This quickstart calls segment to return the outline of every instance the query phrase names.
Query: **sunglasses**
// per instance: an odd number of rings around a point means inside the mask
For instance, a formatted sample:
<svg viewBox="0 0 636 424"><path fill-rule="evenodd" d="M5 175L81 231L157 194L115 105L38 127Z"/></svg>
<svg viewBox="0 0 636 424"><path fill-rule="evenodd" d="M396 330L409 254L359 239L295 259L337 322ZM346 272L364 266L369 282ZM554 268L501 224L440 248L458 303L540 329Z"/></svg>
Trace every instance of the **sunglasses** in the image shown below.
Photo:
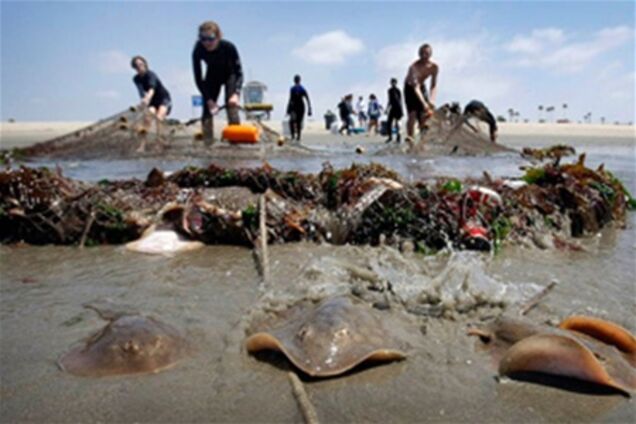
<svg viewBox="0 0 636 424"><path fill-rule="evenodd" d="M202 42L212 42L216 40L216 36L214 35L199 35L199 40Z"/></svg>

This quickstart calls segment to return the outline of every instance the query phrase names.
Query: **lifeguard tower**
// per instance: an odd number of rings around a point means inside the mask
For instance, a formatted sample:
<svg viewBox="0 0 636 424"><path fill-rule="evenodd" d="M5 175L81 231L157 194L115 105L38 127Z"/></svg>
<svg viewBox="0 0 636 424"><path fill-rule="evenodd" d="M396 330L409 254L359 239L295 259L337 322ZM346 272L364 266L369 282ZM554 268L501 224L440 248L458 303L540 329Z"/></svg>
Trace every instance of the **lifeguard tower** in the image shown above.
<svg viewBox="0 0 636 424"><path fill-rule="evenodd" d="M258 81L250 81L243 86L243 96L244 102L243 107L247 119L260 121L264 119L269 121L271 112L273 109L273 105L265 102L265 91L267 90L267 86L263 83Z"/></svg>

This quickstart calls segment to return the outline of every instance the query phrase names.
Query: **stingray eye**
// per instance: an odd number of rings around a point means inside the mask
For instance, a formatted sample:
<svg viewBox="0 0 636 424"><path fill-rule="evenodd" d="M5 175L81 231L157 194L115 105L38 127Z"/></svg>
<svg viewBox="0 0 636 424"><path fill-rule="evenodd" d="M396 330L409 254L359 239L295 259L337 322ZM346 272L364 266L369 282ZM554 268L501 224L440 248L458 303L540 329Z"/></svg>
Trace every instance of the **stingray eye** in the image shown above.
<svg viewBox="0 0 636 424"><path fill-rule="evenodd" d="M478 336L481 342L485 344L491 343L494 337L493 333L477 328L470 328L467 333L468 335L473 336Z"/></svg>
<svg viewBox="0 0 636 424"><path fill-rule="evenodd" d="M139 345L137 345L134 341L130 340L129 340L122 346L121 347L124 352L131 354L136 354L140 351Z"/></svg>
<svg viewBox="0 0 636 424"><path fill-rule="evenodd" d="M482 343L487 344L491 342L492 340L492 335L483 333L485 334L479 334L479 338Z"/></svg>
<svg viewBox="0 0 636 424"><path fill-rule="evenodd" d="M304 326L298 331L297 336L301 341L305 339L311 332L309 327Z"/></svg>
<svg viewBox="0 0 636 424"><path fill-rule="evenodd" d="M335 338L339 338L339 339L347 337L349 334L349 332L347 328L343 328L334 333L335 337Z"/></svg>

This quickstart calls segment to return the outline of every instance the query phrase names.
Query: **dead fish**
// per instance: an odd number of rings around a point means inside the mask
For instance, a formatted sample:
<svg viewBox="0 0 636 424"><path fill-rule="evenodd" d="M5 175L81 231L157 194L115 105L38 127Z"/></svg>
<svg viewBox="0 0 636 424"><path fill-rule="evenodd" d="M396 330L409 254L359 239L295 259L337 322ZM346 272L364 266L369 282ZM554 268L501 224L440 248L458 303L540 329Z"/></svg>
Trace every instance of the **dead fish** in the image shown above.
<svg viewBox="0 0 636 424"><path fill-rule="evenodd" d="M118 314L100 313L101 318L110 321L107 325L76 347L61 356L58 362L59 367L64 371L75 375L87 377L99 377L115 375L154 373L160 372L173 366L188 353L188 344L175 328L156 319L137 314Z"/></svg>
<svg viewBox="0 0 636 424"><path fill-rule="evenodd" d="M633 360L633 350L629 353L634 338L628 331L617 325L597 318L577 317L563 321L560 328L536 325L523 320L502 316L483 329L476 328L468 330L469 335L479 336L484 345L490 350L498 367L499 375L511 377L524 373L540 373L576 379L610 387L628 395L636 389L636 371ZM627 352L618 347L626 348Z"/></svg>
<svg viewBox="0 0 636 424"><path fill-rule="evenodd" d="M333 297L325 300L300 314L296 314L281 326L268 331L262 331L249 336L245 343L246 350L251 353L266 350L273 350L281 352L300 370L313 377L326 377L341 374L364 362L371 361L384 362L404 359L406 355L399 344L384 327L379 313L368 306L356 303L347 297Z"/></svg>

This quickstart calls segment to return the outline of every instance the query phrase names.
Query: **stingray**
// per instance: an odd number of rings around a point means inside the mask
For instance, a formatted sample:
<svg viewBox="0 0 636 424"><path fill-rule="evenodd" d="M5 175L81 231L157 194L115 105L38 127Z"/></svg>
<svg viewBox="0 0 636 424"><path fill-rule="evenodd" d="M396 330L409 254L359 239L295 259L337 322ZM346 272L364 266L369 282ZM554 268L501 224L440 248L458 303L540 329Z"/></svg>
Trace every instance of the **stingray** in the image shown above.
<svg viewBox="0 0 636 424"><path fill-rule="evenodd" d="M94 334L85 341L60 357L58 364L62 370L78 376L93 377L133 374L156 373L172 367L187 354L188 348L186 341L175 328L154 318L141 315L99 310L91 305L85 307L96 310L102 319L109 321L106 326Z"/></svg>
<svg viewBox="0 0 636 424"><path fill-rule="evenodd" d="M627 395L636 390L636 342L633 335L627 330L613 323L601 319L581 316L572 317L565 320L556 328L545 325L536 325L523 320L503 316L498 318L484 328L472 328L468 334L478 336L492 355L498 367L499 375L513 378L529 374L542 374L573 379L608 387Z"/></svg>
<svg viewBox="0 0 636 424"><path fill-rule="evenodd" d="M272 350L281 352L299 369L311 377L326 377L338 375L350 370L363 362L385 362L403 359L407 356L400 348L400 344L383 325L383 321L378 312L367 306L357 303L347 297L332 297L306 310L301 307L301 311L285 321L281 326L253 334L246 339L245 345L248 352L252 353L264 350Z"/></svg>

